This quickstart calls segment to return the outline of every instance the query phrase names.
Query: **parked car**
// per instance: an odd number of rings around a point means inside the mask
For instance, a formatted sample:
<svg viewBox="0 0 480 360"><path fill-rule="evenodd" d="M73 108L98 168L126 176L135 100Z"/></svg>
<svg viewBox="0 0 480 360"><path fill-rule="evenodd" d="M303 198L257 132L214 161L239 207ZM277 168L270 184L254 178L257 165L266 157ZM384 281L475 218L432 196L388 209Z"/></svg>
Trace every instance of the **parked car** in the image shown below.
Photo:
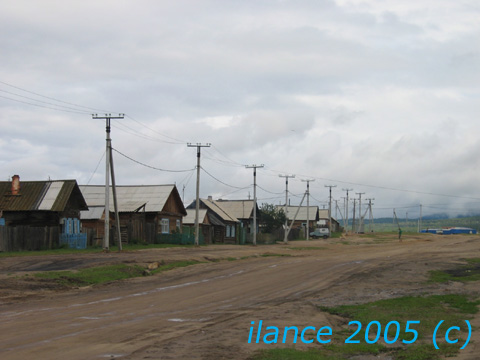
<svg viewBox="0 0 480 360"><path fill-rule="evenodd" d="M310 233L310 237L314 239L323 238L325 239L329 237L330 236L330 232L328 228L317 228L316 230Z"/></svg>

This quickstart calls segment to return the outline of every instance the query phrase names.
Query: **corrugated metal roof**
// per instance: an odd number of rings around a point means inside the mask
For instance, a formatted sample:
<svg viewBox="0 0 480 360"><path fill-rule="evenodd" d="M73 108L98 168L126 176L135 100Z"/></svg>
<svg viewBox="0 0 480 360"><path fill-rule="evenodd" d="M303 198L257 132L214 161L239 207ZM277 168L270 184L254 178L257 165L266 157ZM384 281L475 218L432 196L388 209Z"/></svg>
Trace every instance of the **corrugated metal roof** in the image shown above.
<svg viewBox="0 0 480 360"><path fill-rule="evenodd" d="M46 192L43 198L38 206L38 210L48 210L52 209L53 205L57 198L65 182L61 181L55 181L48 184L46 186Z"/></svg>
<svg viewBox="0 0 480 360"><path fill-rule="evenodd" d="M320 209L319 212L319 218L322 219L328 219L329 210L327 209Z"/></svg>
<svg viewBox="0 0 480 360"><path fill-rule="evenodd" d="M187 214L183 219L183 224L189 225L194 224L195 224L196 210L194 209L187 209ZM199 209L199 222L202 223L204 222L206 214L207 214L207 209Z"/></svg>
<svg viewBox="0 0 480 360"><path fill-rule="evenodd" d="M206 206L216 213L222 220L226 221L235 222L239 222L239 221L235 216L231 214L226 210L222 208L218 205L212 200L205 199L201 199L201 200L205 206Z"/></svg>
<svg viewBox="0 0 480 360"><path fill-rule="evenodd" d="M116 186L118 209L121 212L134 212L144 205L145 205L145 212L161 212L163 209L170 195L174 189L175 185L147 185L143 186ZM98 185L79 186L79 187L89 207L94 207L105 205L105 187ZM110 186L110 208L113 212L114 206L112 188Z"/></svg>
<svg viewBox="0 0 480 360"><path fill-rule="evenodd" d="M89 210L81 211L80 214L80 219L85 220L98 220L102 218L104 213L105 207L103 206L92 207L94 206L90 207L89 206Z"/></svg>
<svg viewBox="0 0 480 360"><path fill-rule="evenodd" d="M296 218L296 221L306 221L307 219L307 206L301 206L300 209ZM318 210L318 206L309 206L309 220L313 221L317 219L319 208ZM297 206L288 206L287 209L288 212L287 215L288 220L293 220L294 217L299 207ZM284 210L285 206L277 205L276 208Z"/></svg>
<svg viewBox="0 0 480 360"><path fill-rule="evenodd" d="M7 211L52 211L59 212L64 211L67 203L72 196L76 197L76 202L80 211L88 208L75 180L64 180L62 181L20 181L20 190L19 195L11 195L11 182L0 182L0 209Z"/></svg>
<svg viewBox="0 0 480 360"><path fill-rule="evenodd" d="M253 212L254 200L215 200L214 203L236 218L239 219L248 219L253 216Z"/></svg>

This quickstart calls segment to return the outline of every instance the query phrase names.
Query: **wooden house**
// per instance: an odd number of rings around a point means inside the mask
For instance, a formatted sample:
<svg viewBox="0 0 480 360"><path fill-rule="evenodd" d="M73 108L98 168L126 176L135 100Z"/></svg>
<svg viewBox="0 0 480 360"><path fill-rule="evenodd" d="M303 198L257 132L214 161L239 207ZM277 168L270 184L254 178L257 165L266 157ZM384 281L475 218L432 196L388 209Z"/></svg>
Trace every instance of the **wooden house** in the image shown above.
<svg viewBox="0 0 480 360"><path fill-rule="evenodd" d="M14 175L11 182L0 182L0 212L1 210L4 225L9 226L61 226L63 218L71 218L80 219L80 210L87 210L88 207L76 181L77 180L39 181L20 181L19 175Z"/></svg>
<svg viewBox="0 0 480 360"><path fill-rule="evenodd" d="M254 200L226 200L220 199L214 201L217 206L221 207L225 211L233 216L241 222L242 226L247 234L253 234L253 220ZM257 234L260 215L260 211L257 204L256 212L257 222Z"/></svg>
<svg viewBox="0 0 480 360"><path fill-rule="evenodd" d="M116 186L117 201L123 242L143 242L154 243L158 234L168 234L181 232L183 216L188 215L175 185L142 185L140 186ZM105 218L105 187L98 185L80 186L81 191L88 205L90 210L81 213L83 227L90 228L95 239L103 239ZM112 189L110 188L110 223L111 228L114 229L114 206ZM112 237L117 232L111 230Z"/></svg>
<svg viewBox="0 0 480 360"><path fill-rule="evenodd" d="M0 182L0 251L33 250L56 247L64 243L71 247L82 248L86 247L86 237L81 232L80 211L89 209L75 180L37 181L20 181L20 176L14 175L11 182Z"/></svg>
<svg viewBox="0 0 480 360"><path fill-rule="evenodd" d="M307 206L287 206L287 218L289 222L289 226L293 229L300 228L304 228L307 224L307 216L308 218L309 228L314 230L317 226L317 221L319 221L319 210L318 206L309 206L307 209ZM278 209L285 210L285 206L277 205L276 208ZM292 225L292 222L295 217L295 221ZM308 214L306 213L308 208Z"/></svg>
<svg viewBox="0 0 480 360"><path fill-rule="evenodd" d="M226 210L221 207L210 197L207 199L200 199L199 208L207 211L207 217L210 225L208 234L204 234L206 243L208 241L212 243L231 243L233 244L238 242L237 237L240 225L240 221ZM186 208L195 210L196 206L196 201L194 201Z"/></svg>

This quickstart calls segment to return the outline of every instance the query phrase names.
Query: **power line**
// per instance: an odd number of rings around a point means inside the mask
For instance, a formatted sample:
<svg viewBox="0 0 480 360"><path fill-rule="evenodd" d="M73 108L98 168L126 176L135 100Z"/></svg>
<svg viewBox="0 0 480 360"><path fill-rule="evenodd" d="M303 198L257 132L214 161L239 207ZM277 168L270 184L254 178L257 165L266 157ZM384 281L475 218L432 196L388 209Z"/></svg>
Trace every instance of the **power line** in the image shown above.
<svg viewBox="0 0 480 360"><path fill-rule="evenodd" d="M333 182L346 184L366 187L394 191L413 193L424 195L428 195L437 196L457 198L476 200L480 200L480 198L462 196L456 195L436 193L424 192L415 190L394 188L376 185L363 184L333 179L323 178L310 175L300 174L296 175L303 177L308 177L313 178L319 180ZM277 174L281 174L282 172L277 170L271 169L267 169L267 170Z"/></svg>
<svg viewBox="0 0 480 360"><path fill-rule="evenodd" d="M272 192L265 189L257 184L257 187L262 190L268 193L275 195L280 195L284 194L283 190L282 192Z"/></svg>
<svg viewBox="0 0 480 360"><path fill-rule="evenodd" d="M237 189L241 189L240 190L248 188L250 185L246 187L240 187L231 185L224 182L220 180L211 174L202 167L201 166L201 170L202 170L208 175L218 182L226 186Z"/></svg>
<svg viewBox="0 0 480 360"><path fill-rule="evenodd" d="M175 170L163 169L148 165L132 158L126 155L114 148L111 149L113 150L124 157L138 164L151 169L164 172L170 172L174 173L189 172L195 170L193 167L193 169L179 170Z"/></svg>
<svg viewBox="0 0 480 360"><path fill-rule="evenodd" d="M66 112L80 114L84 115L89 113L90 112L79 111L69 110L58 108L37 104L32 103L20 100L7 97L0 95L0 97L6 99L20 103L38 107L45 108L53 110Z"/></svg>
<svg viewBox="0 0 480 360"><path fill-rule="evenodd" d="M161 141L174 144L187 144L187 141L181 140L164 134L154 129L139 121L128 115L126 115L126 117L140 125L153 132L168 139L176 141L174 142L163 140Z"/></svg>
<svg viewBox="0 0 480 360"><path fill-rule="evenodd" d="M89 179L85 185L86 186L87 186L91 183L90 182L98 169L99 166L103 159L103 156L104 158L106 152L104 150L104 154L103 152L102 156L97 164L97 167L96 165L95 169Z"/></svg>
<svg viewBox="0 0 480 360"><path fill-rule="evenodd" d="M55 104L56 103L47 102L29 97L25 96L12 92L7 91L2 89L0 89L0 91L8 94L20 97L26 99L38 102L39 103L50 105L67 109L72 110L76 112L80 112L86 114L91 113L85 110L81 111L79 109L71 107ZM18 100L12 99L7 97L4 98L10 99L16 101L20 101ZM24 102L31 105L37 105L32 103Z"/></svg>
<svg viewBox="0 0 480 360"><path fill-rule="evenodd" d="M247 166L244 164L240 163L233 160L232 160L220 151L216 146L212 145L213 150L214 149L221 155L226 159L233 164L237 166L242 167Z"/></svg>
<svg viewBox="0 0 480 360"><path fill-rule="evenodd" d="M110 113L110 111L102 110L88 107L61 100L51 97L40 94L20 87L10 84L0 80L0 83L16 89L41 97L61 103L74 106L77 107L95 111L99 112L103 112ZM32 105L34 104L29 104Z"/></svg>
<svg viewBox="0 0 480 360"><path fill-rule="evenodd" d="M157 138L144 134L133 128L132 128L125 124L118 122L117 122L116 126L112 126L119 130L129 134L146 140L163 143L174 144L181 144L179 143L172 142ZM122 127L124 127L129 130L127 130L123 129Z"/></svg>

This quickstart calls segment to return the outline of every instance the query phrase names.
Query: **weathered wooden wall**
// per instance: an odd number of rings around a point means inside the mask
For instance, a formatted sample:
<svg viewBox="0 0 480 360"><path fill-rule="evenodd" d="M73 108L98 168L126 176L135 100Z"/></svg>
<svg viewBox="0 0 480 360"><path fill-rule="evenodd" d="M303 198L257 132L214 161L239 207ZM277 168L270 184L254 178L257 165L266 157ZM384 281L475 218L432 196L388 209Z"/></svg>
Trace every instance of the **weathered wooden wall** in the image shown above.
<svg viewBox="0 0 480 360"><path fill-rule="evenodd" d="M20 226L10 227L12 226L0 226L0 251L19 251L40 250L56 248L59 246L59 236L60 230L58 226L52 227L42 227Z"/></svg>

